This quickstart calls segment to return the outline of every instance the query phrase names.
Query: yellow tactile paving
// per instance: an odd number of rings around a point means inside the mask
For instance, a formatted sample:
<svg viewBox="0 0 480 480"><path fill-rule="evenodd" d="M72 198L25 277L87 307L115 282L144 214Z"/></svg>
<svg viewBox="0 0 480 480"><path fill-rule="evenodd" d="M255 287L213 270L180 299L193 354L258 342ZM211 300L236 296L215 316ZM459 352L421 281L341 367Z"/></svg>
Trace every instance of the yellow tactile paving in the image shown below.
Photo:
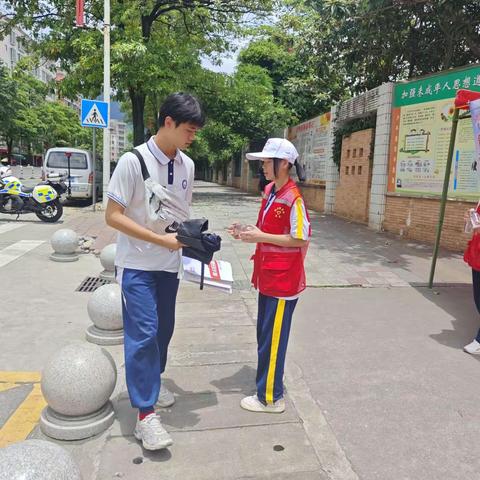
<svg viewBox="0 0 480 480"><path fill-rule="evenodd" d="M7 421L0 430L0 448L25 439L35 427L38 423L41 412L47 404L41 392L40 382L41 376L40 372L10 372L0 371L0 392L9 390L24 384L33 384L32 390Z"/></svg>

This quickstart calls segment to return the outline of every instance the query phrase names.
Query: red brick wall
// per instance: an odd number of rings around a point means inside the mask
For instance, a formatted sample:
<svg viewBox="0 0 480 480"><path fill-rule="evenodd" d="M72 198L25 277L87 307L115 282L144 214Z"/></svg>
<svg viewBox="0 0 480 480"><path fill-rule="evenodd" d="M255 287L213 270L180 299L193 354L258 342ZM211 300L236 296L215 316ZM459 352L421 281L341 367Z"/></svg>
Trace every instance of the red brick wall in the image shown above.
<svg viewBox="0 0 480 480"><path fill-rule="evenodd" d="M406 197L388 195L386 199L386 207L383 228L387 231L399 234L407 238L434 244L441 200L424 198ZM475 203L458 201L447 201L441 239L441 246L454 251L463 251L471 234L464 234L464 214L467 209L475 207Z"/></svg>
<svg viewBox="0 0 480 480"><path fill-rule="evenodd" d="M373 128L352 133L353 134L343 137L340 173L340 177L335 196L335 214L341 217L353 220L357 222L368 223L368 212L371 182L370 151L372 143Z"/></svg>

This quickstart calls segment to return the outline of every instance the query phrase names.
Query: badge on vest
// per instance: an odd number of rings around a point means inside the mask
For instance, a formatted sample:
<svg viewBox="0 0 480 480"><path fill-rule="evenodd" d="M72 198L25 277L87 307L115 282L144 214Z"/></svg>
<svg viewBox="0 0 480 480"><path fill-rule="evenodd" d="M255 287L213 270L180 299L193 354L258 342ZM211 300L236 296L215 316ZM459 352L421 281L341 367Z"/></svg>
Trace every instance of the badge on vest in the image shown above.
<svg viewBox="0 0 480 480"><path fill-rule="evenodd" d="M182 188L185 190L187 187L187 181L185 178L182 182Z"/></svg>
<svg viewBox="0 0 480 480"><path fill-rule="evenodd" d="M281 218L286 213L284 207L279 206L274 209L275 217L276 218Z"/></svg>

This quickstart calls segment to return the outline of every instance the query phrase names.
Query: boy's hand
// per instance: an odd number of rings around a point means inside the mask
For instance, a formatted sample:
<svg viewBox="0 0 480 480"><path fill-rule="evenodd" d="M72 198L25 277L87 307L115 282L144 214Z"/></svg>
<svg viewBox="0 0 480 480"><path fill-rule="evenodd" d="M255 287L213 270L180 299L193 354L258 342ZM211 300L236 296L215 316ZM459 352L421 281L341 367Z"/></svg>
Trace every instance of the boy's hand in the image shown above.
<svg viewBox="0 0 480 480"><path fill-rule="evenodd" d="M168 234L161 235L162 243L161 241L160 245L171 250L178 250L184 247L186 245L184 245L178 241L176 233L166 233Z"/></svg>

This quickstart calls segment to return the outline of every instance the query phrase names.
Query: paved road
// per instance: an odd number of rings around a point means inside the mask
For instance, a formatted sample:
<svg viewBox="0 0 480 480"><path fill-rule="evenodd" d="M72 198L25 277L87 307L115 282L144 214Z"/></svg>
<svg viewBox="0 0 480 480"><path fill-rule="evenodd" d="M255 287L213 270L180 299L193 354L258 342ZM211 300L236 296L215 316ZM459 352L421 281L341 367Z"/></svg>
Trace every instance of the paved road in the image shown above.
<svg viewBox="0 0 480 480"><path fill-rule="evenodd" d="M249 289L250 255L253 247L229 239L223 230L232 220L254 220L259 198L212 184L198 183L194 199L195 216L207 215L212 229L224 236L220 257L233 263L236 289L230 297L182 282L177 321L166 378L167 384L177 395L177 404L161 416L176 443L170 450L154 454L143 451L132 435L134 416L125 391L122 347L108 347L117 364L119 379L112 397L118 418L110 430L88 441L63 443L80 466L85 479L123 478L128 479L309 479L415 480L476 478L480 454L476 440L480 435L480 423L475 402L480 391L476 383L478 360L462 352L461 346L469 341L480 323L471 298L468 272L459 255L442 252L437 277L439 285L433 293L421 286L428 276L430 247L399 240L332 217L313 214L314 237L307 259L308 288L299 303L293 324L287 364L287 413L276 416L250 414L239 409L239 399L254 390L256 295ZM38 390L41 370L54 352L71 341L82 341L90 323L86 310L89 294L74 291L85 277L98 275L102 267L94 254L84 255L74 265L49 262L49 238L56 228L73 225L78 232L97 235L105 245L112 235L104 228L101 211L94 214L85 209L69 209L62 225L47 225L37 221L17 223L0 219L0 271L3 295L9 303L0 315L1 340L0 359L0 446L28 436L43 438L34 422L20 425L23 411L33 420L44 404Z"/></svg>

